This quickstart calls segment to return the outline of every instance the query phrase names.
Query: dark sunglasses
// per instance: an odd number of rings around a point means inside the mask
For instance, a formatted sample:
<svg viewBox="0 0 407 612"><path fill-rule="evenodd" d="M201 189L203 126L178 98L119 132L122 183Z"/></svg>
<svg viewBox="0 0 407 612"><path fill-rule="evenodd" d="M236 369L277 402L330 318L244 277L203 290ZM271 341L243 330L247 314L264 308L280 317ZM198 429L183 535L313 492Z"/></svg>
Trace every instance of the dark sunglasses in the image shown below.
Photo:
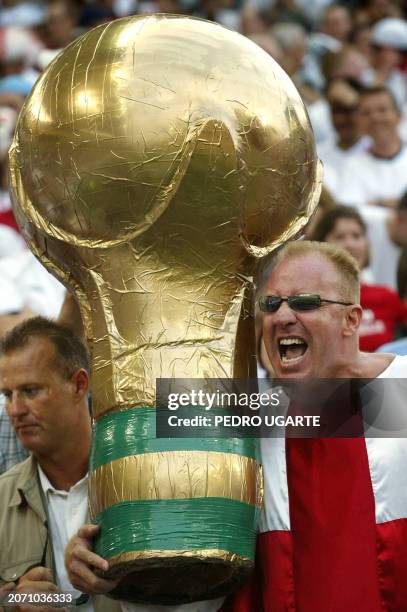
<svg viewBox="0 0 407 612"><path fill-rule="evenodd" d="M321 308L326 303L348 306L353 304L349 302L336 301L322 298L317 294L300 294L286 297L282 297L270 295L262 296L259 300L259 307L261 311L274 313L277 312L283 302L287 302L290 308L295 311L302 312L315 310Z"/></svg>

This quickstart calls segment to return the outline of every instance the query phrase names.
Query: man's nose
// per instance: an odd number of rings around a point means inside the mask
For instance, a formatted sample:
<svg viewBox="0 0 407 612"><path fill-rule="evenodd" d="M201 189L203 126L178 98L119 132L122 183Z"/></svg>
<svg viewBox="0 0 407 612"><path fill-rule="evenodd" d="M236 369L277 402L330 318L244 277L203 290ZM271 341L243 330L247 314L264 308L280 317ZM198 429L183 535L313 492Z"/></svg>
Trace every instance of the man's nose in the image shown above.
<svg viewBox="0 0 407 612"><path fill-rule="evenodd" d="M274 324L286 325L297 322L297 317L295 311L289 306L287 302L282 302L282 303L277 311L271 315L273 319Z"/></svg>
<svg viewBox="0 0 407 612"><path fill-rule="evenodd" d="M345 239L342 245L344 249L351 252L352 255L352 249L354 248L356 241L354 238L348 237L350 238Z"/></svg>
<svg viewBox="0 0 407 612"><path fill-rule="evenodd" d="M20 416L26 413L29 410L22 394L17 391L13 391L10 397L7 401L7 410L10 416L15 418Z"/></svg>
<svg viewBox="0 0 407 612"><path fill-rule="evenodd" d="M371 111L370 118L371 121L375 121L381 119L382 115L382 114L381 110L376 110L376 109Z"/></svg>

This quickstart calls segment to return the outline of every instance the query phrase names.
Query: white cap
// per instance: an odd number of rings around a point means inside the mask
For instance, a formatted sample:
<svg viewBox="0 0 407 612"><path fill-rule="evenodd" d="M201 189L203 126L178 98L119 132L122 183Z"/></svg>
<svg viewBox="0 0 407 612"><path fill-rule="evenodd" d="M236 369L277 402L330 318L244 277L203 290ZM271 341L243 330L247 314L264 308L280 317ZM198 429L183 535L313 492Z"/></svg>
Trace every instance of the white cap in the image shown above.
<svg viewBox="0 0 407 612"><path fill-rule="evenodd" d="M386 47L396 49L402 51L407 51L407 23L405 20L397 18L384 18L375 24L372 29L372 44L382 47Z"/></svg>

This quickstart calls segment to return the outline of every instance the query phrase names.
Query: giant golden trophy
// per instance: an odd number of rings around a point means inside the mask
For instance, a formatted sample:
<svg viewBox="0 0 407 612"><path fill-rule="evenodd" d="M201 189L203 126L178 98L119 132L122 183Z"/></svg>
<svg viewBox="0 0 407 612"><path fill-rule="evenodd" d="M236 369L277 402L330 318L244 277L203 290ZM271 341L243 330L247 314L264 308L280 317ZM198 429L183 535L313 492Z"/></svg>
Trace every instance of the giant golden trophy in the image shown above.
<svg viewBox="0 0 407 612"><path fill-rule="evenodd" d="M212 23L178 16L158 15L121 19L93 29L72 43L56 58L36 84L21 113L11 153L11 181L15 215L34 254L78 297L92 354L93 408L95 427L91 462L90 501L92 518L103 526L95 549L110 562L109 576L123 577L113 596L136 601L178 603L216 597L236 588L253 565L256 517L261 491L260 471L253 439L155 439L155 384L157 378L256 378L251 284L254 261L297 234L308 220L319 198L320 174L308 118L299 95L289 78L266 53L242 36Z"/></svg>

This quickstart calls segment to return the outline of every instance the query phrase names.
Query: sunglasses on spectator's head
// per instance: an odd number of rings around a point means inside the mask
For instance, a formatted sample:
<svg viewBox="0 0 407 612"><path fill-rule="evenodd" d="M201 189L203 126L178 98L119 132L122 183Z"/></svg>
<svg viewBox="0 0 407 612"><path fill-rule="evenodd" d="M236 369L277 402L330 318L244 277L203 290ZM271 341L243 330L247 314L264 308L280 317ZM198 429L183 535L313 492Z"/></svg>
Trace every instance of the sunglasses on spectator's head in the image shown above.
<svg viewBox="0 0 407 612"><path fill-rule="evenodd" d="M336 304L348 306L353 304L350 302L336 301L322 298L317 294L300 294L286 297L282 297L271 295L262 296L259 300L259 307L261 311L274 313L277 312L283 302L287 302L288 306L295 311L302 312L315 310L321 308L325 303L332 304Z"/></svg>

